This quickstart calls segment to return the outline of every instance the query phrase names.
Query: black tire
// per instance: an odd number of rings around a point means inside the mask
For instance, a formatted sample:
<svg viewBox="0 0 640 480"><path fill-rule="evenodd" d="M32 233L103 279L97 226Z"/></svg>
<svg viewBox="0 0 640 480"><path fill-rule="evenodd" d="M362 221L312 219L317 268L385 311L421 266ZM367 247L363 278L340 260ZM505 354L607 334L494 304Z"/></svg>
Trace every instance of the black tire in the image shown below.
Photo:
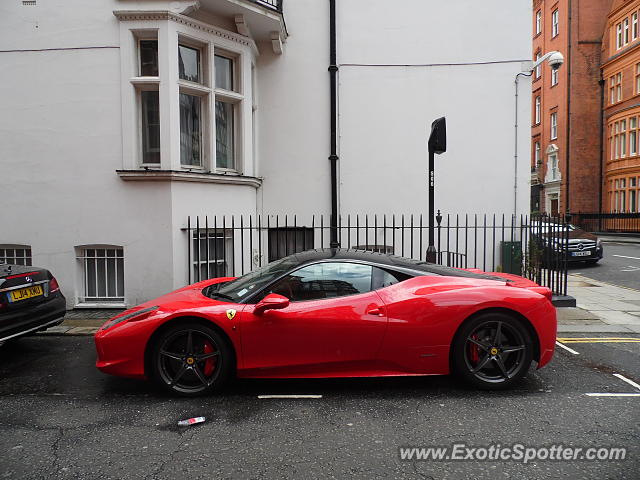
<svg viewBox="0 0 640 480"><path fill-rule="evenodd" d="M213 329L199 323L191 322L175 325L165 330L156 338L152 348L150 363L152 378L164 388L176 394L189 397L203 395L219 389L230 377L234 367L234 357L232 349L227 340Z"/></svg>
<svg viewBox="0 0 640 480"><path fill-rule="evenodd" d="M533 356L533 345L530 332L521 320L504 313L496 312L481 314L468 320L461 326L454 339L452 346L452 370L468 383L478 388L488 390L496 390L507 389L521 380L526 374L530 366Z"/></svg>

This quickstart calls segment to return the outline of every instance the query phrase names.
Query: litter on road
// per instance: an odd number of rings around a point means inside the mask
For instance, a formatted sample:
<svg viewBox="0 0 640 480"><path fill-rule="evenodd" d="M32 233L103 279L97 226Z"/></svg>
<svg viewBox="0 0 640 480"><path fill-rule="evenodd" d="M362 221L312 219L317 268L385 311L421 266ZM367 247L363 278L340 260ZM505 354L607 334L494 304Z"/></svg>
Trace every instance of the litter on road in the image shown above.
<svg viewBox="0 0 640 480"><path fill-rule="evenodd" d="M189 426L194 424L201 423L205 422L205 417L194 417L184 420L182 420L178 421L178 426Z"/></svg>

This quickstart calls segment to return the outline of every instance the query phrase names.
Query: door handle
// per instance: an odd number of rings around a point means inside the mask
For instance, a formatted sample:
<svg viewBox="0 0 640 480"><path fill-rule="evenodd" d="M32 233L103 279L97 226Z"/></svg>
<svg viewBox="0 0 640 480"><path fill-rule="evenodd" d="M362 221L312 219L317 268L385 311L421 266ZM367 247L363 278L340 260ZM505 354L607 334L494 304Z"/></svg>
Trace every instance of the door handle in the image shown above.
<svg viewBox="0 0 640 480"><path fill-rule="evenodd" d="M381 307L373 307L373 308L368 309L366 313L372 315L382 316L384 315Z"/></svg>

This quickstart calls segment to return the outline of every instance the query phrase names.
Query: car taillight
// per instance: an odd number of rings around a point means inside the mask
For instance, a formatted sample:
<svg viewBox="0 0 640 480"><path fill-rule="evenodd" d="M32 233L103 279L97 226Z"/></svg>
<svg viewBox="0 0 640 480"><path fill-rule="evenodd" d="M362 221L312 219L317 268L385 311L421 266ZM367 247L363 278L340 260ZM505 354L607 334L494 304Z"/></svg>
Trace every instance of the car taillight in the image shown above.
<svg viewBox="0 0 640 480"><path fill-rule="evenodd" d="M52 277L49 282L49 292L52 293L53 293L60 290L59 284L55 278L56 277Z"/></svg>
<svg viewBox="0 0 640 480"><path fill-rule="evenodd" d="M553 301L553 293L549 288L545 287L538 286L536 287L529 287L529 290L533 291L546 297L549 301Z"/></svg>

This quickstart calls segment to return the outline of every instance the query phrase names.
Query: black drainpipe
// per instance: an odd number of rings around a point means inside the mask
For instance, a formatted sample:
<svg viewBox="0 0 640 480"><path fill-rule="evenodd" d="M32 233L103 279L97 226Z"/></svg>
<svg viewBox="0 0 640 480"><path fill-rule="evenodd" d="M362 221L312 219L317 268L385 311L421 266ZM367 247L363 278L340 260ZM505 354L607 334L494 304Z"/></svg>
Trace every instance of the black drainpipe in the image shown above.
<svg viewBox="0 0 640 480"><path fill-rule="evenodd" d="M572 1L568 0L568 32L567 70L567 117L566 140L566 162L565 166L566 180L566 204L564 209L566 214L570 212L570 147L571 115L571 72L572 40L571 36L572 12Z"/></svg>
<svg viewBox="0 0 640 480"><path fill-rule="evenodd" d="M337 164L339 158L337 154L337 77L338 69L336 57L336 0L330 0L330 64L328 69L330 74L330 106L331 110L330 127L330 154L329 158L331 169L331 207L330 230L330 248L339 248L337 220L338 215Z"/></svg>

